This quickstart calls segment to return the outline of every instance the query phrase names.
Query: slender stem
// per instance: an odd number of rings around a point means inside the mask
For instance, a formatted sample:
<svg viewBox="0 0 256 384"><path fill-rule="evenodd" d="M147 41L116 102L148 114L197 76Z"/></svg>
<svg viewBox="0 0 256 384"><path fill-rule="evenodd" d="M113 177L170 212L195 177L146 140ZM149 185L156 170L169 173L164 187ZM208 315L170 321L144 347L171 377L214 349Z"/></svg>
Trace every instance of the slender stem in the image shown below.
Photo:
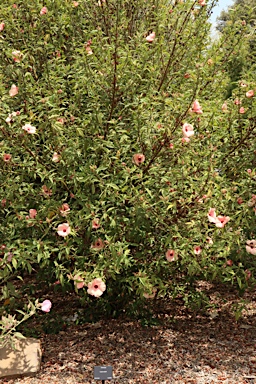
<svg viewBox="0 0 256 384"><path fill-rule="evenodd" d="M172 50L170 54L169 59L166 66L162 77L160 81L160 83L158 87L158 92L160 91L165 80L167 76L168 71L170 67L172 60L176 47L178 40L177 36L180 36L184 29L186 25L187 20L190 15L195 3L193 3L191 7L188 11L182 23L180 28L175 37L175 40L173 45Z"/></svg>

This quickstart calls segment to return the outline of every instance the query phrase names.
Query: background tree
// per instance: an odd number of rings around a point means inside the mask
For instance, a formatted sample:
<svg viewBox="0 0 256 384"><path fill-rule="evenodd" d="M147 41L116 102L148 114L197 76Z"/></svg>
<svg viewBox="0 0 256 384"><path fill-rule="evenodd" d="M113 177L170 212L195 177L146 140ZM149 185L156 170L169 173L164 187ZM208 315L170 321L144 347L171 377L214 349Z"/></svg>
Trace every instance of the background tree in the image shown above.
<svg viewBox="0 0 256 384"><path fill-rule="evenodd" d="M232 59L228 63L227 69L230 78L230 82L227 91L227 97L230 97L233 90L248 72L252 73L255 69L256 45L255 28L256 30L256 6L254 0L235 0L233 5L228 8L227 11L223 11L217 21L217 29L222 34L230 35L231 28L236 25L243 25L243 32L246 36L246 40L242 39L244 43L240 44ZM241 33L240 31L236 33Z"/></svg>

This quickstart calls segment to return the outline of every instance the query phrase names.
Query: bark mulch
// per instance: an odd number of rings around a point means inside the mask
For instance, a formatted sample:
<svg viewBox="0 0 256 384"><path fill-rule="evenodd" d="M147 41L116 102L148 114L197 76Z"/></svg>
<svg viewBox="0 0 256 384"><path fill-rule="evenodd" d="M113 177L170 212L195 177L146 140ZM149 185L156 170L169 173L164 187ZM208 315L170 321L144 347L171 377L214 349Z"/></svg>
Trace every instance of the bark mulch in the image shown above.
<svg viewBox="0 0 256 384"><path fill-rule="evenodd" d="M0 382L11 384L17 383L30 384L48 383L53 384L91 384L102 383L93 379L93 367L99 365L112 365L114 378L106 383L155 384L203 384L224 383L237 384L256 383L256 355L255 351L256 341L256 301L255 291L245 296L247 303L242 318L236 321L230 310L237 300L236 294L230 293L225 298L225 303L218 307L217 311L210 310L205 313L197 314L176 303L160 302L158 306L160 325L149 327L142 326L141 321L134 321L124 318L108 320L102 320L94 324L70 325L65 331L61 331L57 334L42 335L43 360L40 373L34 378L25 378ZM212 297L216 302L222 300L220 292L215 292Z"/></svg>

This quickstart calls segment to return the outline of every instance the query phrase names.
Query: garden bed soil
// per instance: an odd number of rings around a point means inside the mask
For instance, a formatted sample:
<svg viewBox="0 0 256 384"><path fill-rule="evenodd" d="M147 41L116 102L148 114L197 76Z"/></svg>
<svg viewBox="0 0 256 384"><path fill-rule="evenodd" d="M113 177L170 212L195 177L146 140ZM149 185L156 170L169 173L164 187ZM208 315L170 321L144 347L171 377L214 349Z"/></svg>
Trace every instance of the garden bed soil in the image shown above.
<svg viewBox="0 0 256 384"><path fill-rule="evenodd" d="M35 377L23 378L12 380L0 380L0 384L45 384L95 384L100 382L93 379L93 367L100 365L112 365L114 379L108 383L117 384L172 384L203 384L222 383L237 384L256 383L256 300L255 291L245 295L246 307L241 318L237 322L231 309L239 300L235 292L219 291L214 288L212 296L218 309L197 313L185 308L182 303L165 300L157 302L156 316L159 320L159 324L154 326L143 326L141 321L128 319L124 316L117 319L101 320L95 323L87 323L80 325L71 324L57 334L41 334L41 339L43 351L43 359L40 373ZM71 309L72 305L63 299L62 308Z"/></svg>

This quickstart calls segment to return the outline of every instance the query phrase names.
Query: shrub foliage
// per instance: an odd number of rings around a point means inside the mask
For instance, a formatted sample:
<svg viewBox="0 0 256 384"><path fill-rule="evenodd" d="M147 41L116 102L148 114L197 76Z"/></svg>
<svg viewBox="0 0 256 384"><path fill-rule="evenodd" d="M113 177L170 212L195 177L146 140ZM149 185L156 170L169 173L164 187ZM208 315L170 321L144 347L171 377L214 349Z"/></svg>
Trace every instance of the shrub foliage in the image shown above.
<svg viewBox="0 0 256 384"><path fill-rule="evenodd" d="M108 309L111 303L120 309L151 295L181 296L189 302L199 280L230 283L242 291L255 282L254 274L256 249L255 232L256 196L252 194L256 179L255 166L255 72L248 70L230 98L225 101L229 64L247 38L247 26L238 22L217 40L211 41L209 17L214 2L191 1L141 0L81 0L77 2L68 0L19 1L2 0L0 27L0 159L2 171L0 177L0 218L1 246L0 277L2 281L2 314L7 310L4 300L15 296L14 280L34 271L51 285L57 280L63 285L75 290L88 301L93 299L87 292L87 284L97 278L105 282L107 288L98 293L99 299ZM99 287L93 287L93 296Z"/></svg>

